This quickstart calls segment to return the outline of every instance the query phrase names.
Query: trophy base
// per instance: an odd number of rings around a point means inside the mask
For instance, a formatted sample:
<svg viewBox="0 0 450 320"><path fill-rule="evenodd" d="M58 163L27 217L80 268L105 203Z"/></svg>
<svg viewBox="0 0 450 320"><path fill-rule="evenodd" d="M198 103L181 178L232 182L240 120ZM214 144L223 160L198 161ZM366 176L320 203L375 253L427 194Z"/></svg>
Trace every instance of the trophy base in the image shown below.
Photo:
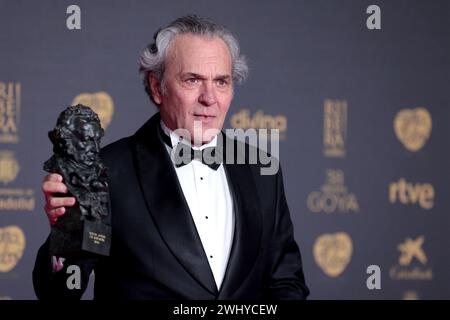
<svg viewBox="0 0 450 320"><path fill-rule="evenodd" d="M53 256L68 258L73 258L92 255L98 255L109 256L111 240L111 227L99 221L80 220L80 214L73 213L71 209L64 216L59 218L56 224L51 228L50 239L50 252Z"/></svg>

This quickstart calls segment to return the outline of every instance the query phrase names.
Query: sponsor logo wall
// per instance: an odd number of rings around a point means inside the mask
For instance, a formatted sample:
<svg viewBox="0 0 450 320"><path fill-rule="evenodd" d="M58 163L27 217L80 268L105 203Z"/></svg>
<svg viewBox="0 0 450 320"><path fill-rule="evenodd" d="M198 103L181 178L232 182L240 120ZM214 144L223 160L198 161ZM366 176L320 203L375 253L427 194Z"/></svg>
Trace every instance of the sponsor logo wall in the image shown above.
<svg viewBox="0 0 450 320"><path fill-rule="evenodd" d="M367 4L360 1L292 1L279 4L272 1L235 1L227 2L214 1L190 6L188 11L210 17L226 25L235 32L249 61L250 77L245 84L236 87L234 100L227 116L225 129L279 129L279 148L287 198L303 260L306 279L313 299L450 299L450 252L447 248L450 225L450 150L450 99L448 85L450 46L450 30L447 25L450 2L436 0L433 4L417 1L399 1L399 6L388 0L376 1L383 16L381 29L369 30L366 26ZM104 144L134 133L156 110L147 97L138 75L138 52L151 41L155 30L184 12L182 0L170 0L167 7L155 1L139 1L131 6L122 1L112 1L110 5L88 1L78 1L81 12L80 28L67 28L66 4L47 1L26 3L5 0L1 3L0 22L2 49L0 53L0 299L35 299L31 278L36 252L48 235L49 228L43 209L44 202L40 187L44 174L42 165L52 152L47 133L55 125L58 114L69 105L88 104L98 113L106 133ZM380 266L381 288L372 290L366 286L367 268L371 265ZM90 290L84 298L93 296Z"/></svg>

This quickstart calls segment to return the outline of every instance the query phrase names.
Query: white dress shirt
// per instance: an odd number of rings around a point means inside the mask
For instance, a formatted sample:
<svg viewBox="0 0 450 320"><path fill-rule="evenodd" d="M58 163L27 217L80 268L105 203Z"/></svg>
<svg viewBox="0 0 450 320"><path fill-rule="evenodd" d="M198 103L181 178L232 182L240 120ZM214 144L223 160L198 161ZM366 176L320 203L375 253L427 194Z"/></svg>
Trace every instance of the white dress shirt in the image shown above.
<svg viewBox="0 0 450 320"><path fill-rule="evenodd" d="M233 203L223 163L216 171L196 159L190 162L190 163L180 167L174 167L180 184L201 241L216 283L218 289L220 289L226 269L231 248L234 230L234 220ZM180 141L188 145L191 145L189 141L184 140L172 131L161 121L161 126L164 131L170 138L174 149ZM190 146L194 149L203 149L207 147L215 147L217 144L217 136L211 142L200 147ZM172 155L172 148L166 145L166 148L174 163Z"/></svg>

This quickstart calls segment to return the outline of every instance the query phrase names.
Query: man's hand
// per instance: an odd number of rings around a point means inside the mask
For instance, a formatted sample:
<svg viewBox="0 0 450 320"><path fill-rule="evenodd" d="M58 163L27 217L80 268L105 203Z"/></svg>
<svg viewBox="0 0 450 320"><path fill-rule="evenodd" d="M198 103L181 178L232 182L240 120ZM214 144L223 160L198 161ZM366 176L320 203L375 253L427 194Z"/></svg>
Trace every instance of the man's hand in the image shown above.
<svg viewBox="0 0 450 320"><path fill-rule="evenodd" d="M64 214L66 210L65 207L69 207L75 204L75 197L56 197L55 194L57 193L62 194L66 194L68 191L67 186L63 182L63 177L58 174L50 174L45 177L42 185L42 189L45 197L46 203L44 209L51 225L55 224L58 218Z"/></svg>

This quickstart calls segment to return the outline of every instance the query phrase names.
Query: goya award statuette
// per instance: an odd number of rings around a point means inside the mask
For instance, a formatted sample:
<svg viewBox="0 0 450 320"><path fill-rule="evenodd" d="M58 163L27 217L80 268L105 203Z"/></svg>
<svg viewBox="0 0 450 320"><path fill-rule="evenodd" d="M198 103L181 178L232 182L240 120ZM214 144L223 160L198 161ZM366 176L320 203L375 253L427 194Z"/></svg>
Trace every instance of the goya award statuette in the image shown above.
<svg viewBox="0 0 450 320"><path fill-rule="evenodd" d="M59 115L56 126L53 130L49 132L49 137L53 145L53 156L44 163L44 170L50 173L57 173L61 175L68 190L68 194L60 195L65 197L72 196L76 198L76 202L74 206L66 208L64 215L60 216L51 228L50 241L50 254L60 257L72 257L87 253L105 255L110 255L111 233L109 207L109 191L107 182L106 168L99 159L100 147L100 141L104 134L98 115L90 107L80 105L70 106Z"/></svg>

